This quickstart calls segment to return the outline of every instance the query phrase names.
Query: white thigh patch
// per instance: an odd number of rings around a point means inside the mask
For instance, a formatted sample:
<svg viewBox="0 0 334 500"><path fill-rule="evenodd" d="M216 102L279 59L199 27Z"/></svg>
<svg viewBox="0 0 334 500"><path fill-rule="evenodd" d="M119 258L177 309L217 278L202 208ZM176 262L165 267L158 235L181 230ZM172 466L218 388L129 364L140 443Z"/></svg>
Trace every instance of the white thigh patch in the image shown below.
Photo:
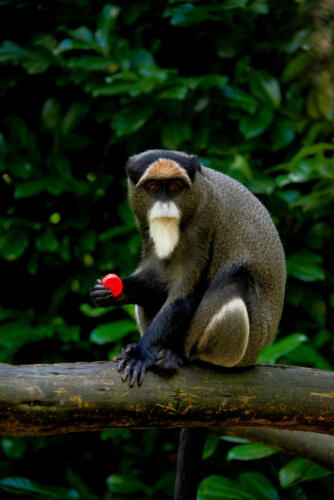
<svg viewBox="0 0 334 500"><path fill-rule="evenodd" d="M237 365L242 359L247 349L249 337L249 319L247 309L244 302L241 298L237 297L224 304L221 308L211 319L208 325L205 329L198 343L196 357L203 360L220 366L231 367Z"/></svg>
<svg viewBox="0 0 334 500"><path fill-rule="evenodd" d="M211 328L217 323L221 321L225 318L232 315L236 315L242 318L242 322L243 322L245 326L245 330L249 331L249 321L248 314L246 306L244 302L241 298L237 297L232 299L227 303L223 305L219 311L213 316L207 328Z"/></svg>

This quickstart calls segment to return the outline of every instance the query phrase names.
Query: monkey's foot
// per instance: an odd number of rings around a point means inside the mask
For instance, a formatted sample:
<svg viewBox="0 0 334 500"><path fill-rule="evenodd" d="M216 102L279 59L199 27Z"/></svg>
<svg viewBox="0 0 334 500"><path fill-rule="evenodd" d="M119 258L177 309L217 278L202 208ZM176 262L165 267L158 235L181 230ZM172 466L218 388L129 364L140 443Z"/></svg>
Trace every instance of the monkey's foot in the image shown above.
<svg viewBox="0 0 334 500"><path fill-rule="evenodd" d="M129 386L132 388L137 380L138 385L141 385L144 377L145 372L154 364L155 357L153 357L147 353L143 352L137 344L130 344L124 348L120 351L119 355L114 358L113 361L118 362L117 371L121 373L121 377L123 382L125 382L129 376Z"/></svg>
<svg viewBox="0 0 334 500"><path fill-rule="evenodd" d="M166 372L167 374L171 374L175 373L178 369L184 365L184 359L179 355L173 351L167 348L164 348L159 351L154 367L154 368L158 368L159 372L160 371Z"/></svg>

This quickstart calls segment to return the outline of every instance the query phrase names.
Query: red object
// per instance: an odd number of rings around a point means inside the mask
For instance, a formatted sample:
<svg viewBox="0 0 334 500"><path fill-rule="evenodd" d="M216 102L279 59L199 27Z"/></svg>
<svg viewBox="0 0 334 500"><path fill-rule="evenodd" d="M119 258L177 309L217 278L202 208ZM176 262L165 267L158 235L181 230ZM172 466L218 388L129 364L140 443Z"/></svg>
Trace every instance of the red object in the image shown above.
<svg viewBox="0 0 334 500"><path fill-rule="evenodd" d="M122 292L123 288L123 283L121 279L115 274L108 274L103 278L102 283L104 286L110 289L114 297L115 297L119 296Z"/></svg>

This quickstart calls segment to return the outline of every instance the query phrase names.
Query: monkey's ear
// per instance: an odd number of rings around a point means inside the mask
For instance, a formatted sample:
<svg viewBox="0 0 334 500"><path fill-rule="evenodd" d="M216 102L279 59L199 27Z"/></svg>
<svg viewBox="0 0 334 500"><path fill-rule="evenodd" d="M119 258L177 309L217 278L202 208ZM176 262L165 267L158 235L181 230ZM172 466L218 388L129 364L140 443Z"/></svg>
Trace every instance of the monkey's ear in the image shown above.
<svg viewBox="0 0 334 500"><path fill-rule="evenodd" d="M131 181L136 185L143 173L144 168L143 167L140 163L135 157L130 157L127 162L125 167L126 173L126 174Z"/></svg>
<svg viewBox="0 0 334 500"><path fill-rule="evenodd" d="M200 159L195 155L191 155L192 165L193 170L194 168L194 172L199 171L197 172L201 172L201 166Z"/></svg>

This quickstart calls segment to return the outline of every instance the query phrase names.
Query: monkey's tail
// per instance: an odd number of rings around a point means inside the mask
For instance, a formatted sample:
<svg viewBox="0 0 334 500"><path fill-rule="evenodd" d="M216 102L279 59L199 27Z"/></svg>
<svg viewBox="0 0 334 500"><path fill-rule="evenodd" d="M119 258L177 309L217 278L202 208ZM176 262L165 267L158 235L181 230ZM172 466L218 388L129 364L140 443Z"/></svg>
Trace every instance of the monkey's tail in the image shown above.
<svg viewBox="0 0 334 500"><path fill-rule="evenodd" d="M200 477L200 470L204 446L208 430L204 428L182 428L180 435L180 439L178 452L177 469L177 473L175 487L174 500L196 500L197 494L197 490Z"/></svg>

